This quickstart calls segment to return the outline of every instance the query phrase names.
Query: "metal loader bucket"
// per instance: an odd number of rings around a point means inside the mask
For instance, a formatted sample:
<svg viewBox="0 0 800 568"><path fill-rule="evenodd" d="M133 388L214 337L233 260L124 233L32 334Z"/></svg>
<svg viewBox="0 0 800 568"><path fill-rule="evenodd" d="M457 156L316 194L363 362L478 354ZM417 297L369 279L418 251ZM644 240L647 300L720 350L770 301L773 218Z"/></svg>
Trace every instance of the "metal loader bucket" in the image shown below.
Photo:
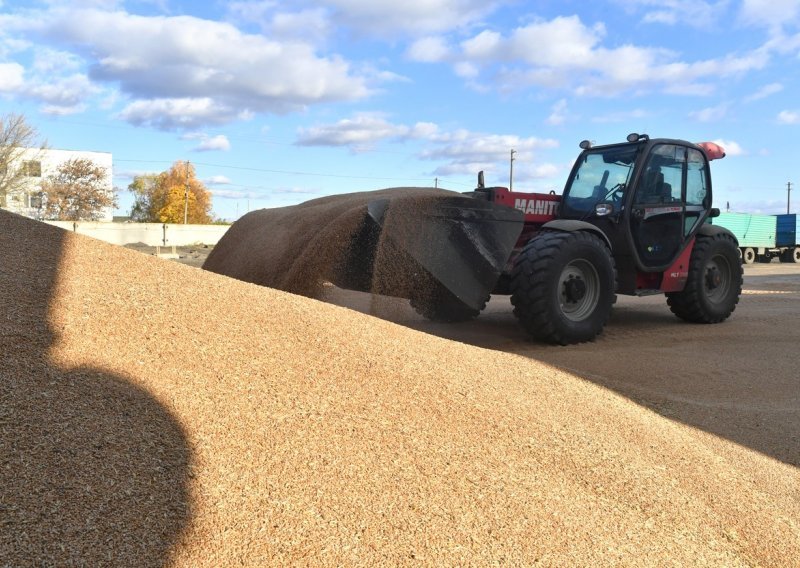
<svg viewBox="0 0 800 568"><path fill-rule="evenodd" d="M369 220L380 226L380 240L373 257L373 287L378 282L382 293L413 298L423 292L422 287L440 284L459 300L471 308L480 310L494 287L522 231L524 214L513 208L497 205L483 199L460 194L446 195L440 193L428 196L420 195L372 200L367 207Z"/></svg>

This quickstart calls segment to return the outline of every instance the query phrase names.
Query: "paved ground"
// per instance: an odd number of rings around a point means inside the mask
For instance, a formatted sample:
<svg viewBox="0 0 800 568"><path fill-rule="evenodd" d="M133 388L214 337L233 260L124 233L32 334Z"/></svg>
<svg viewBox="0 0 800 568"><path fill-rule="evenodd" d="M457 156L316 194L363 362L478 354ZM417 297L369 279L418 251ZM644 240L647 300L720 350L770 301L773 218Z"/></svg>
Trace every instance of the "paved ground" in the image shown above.
<svg viewBox="0 0 800 568"><path fill-rule="evenodd" d="M175 247L174 252L172 247L163 247L159 248L138 243L127 245L125 247L150 255L155 255L159 252L162 257L195 267L202 267L204 261L213 247L206 245L183 247Z"/></svg>

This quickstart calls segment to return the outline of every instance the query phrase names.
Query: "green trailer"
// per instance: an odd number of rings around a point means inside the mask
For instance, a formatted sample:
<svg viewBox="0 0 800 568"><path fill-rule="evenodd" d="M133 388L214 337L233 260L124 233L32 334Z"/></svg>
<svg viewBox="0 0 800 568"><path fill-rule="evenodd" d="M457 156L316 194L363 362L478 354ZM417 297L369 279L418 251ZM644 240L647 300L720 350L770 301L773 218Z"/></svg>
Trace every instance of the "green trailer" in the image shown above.
<svg viewBox="0 0 800 568"><path fill-rule="evenodd" d="M788 225L795 221L796 216L792 214L792 220L784 219L785 215L776 215L741 213L725 212L712 219L712 223L726 228L732 232L738 240L742 259L745 264L750 264L757 261L762 262L770 262L775 256L783 262L800 262L800 247L795 240L788 242L786 235L788 231Z"/></svg>

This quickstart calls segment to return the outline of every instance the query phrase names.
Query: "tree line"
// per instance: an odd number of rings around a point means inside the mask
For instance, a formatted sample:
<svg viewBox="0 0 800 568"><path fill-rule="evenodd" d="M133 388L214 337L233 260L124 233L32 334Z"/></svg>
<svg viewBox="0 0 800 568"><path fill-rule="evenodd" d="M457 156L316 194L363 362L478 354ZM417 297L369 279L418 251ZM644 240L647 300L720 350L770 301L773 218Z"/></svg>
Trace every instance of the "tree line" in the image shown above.
<svg viewBox="0 0 800 568"><path fill-rule="evenodd" d="M168 171L135 176L128 188L135 198L130 213L131 220L139 222L207 224L213 222L212 214L211 193L197 177L194 167L187 161L176 161ZM31 205L40 211L41 216L46 219L79 221L96 220L102 217L104 211L118 205L118 187L109 192L106 185L107 169L89 159L74 158L60 164L52 174L42 177L40 190L32 192ZM0 116L0 207L7 207L9 198L31 189L30 177L43 175L41 171L31 172L31 164L40 163L41 156L47 149L47 144L21 114L11 113Z"/></svg>

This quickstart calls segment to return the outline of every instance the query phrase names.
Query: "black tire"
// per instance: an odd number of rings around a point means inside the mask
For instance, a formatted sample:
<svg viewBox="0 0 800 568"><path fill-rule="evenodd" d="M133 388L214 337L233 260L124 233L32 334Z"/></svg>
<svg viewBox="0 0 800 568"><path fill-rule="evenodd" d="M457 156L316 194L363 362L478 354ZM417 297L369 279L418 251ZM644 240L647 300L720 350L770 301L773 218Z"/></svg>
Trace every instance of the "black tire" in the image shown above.
<svg viewBox="0 0 800 568"><path fill-rule="evenodd" d="M410 299L410 303L417 313L432 321L447 323L454 323L468 321L477 317L483 309L490 298L488 296L479 309L472 308L460 300L442 285L436 285L424 295L416 295Z"/></svg>
<svg viewBox="0 0 800 568"><path fill-rule="evenodd" d="M789 248L781 257L781 262L792 263L800 263L800 247Z"/></svg>
<svg viewBox="0 0 800 568"><path fill-rule="evenodd" d="M576 232L541 232L529 241L515 261L511 282L512 301L515 315L524 329L537 339L563 345L591 341L600 333L608 320L615 300L616 272L611 253L605 242L591 232L580 231Z"/></svg>
<svg viewBox="0 0 800 568"><path fill-rule="evenodd" d="M718 323L726 319L733 313L740 298L743 279L743 269L738 257L736 242L732 236L723 233L710 236L698 235L690 260L687 282L683 291L666 294L669 307L674 314L685 321L696 323Z"/></svg>
<svg viewBox="0 0 800 568"><path fill-rule="evenodd" d="M749 247L742 249L741 254L741 261L745 264L753 264L756 260L756 253L754 249Z"/></svg>

